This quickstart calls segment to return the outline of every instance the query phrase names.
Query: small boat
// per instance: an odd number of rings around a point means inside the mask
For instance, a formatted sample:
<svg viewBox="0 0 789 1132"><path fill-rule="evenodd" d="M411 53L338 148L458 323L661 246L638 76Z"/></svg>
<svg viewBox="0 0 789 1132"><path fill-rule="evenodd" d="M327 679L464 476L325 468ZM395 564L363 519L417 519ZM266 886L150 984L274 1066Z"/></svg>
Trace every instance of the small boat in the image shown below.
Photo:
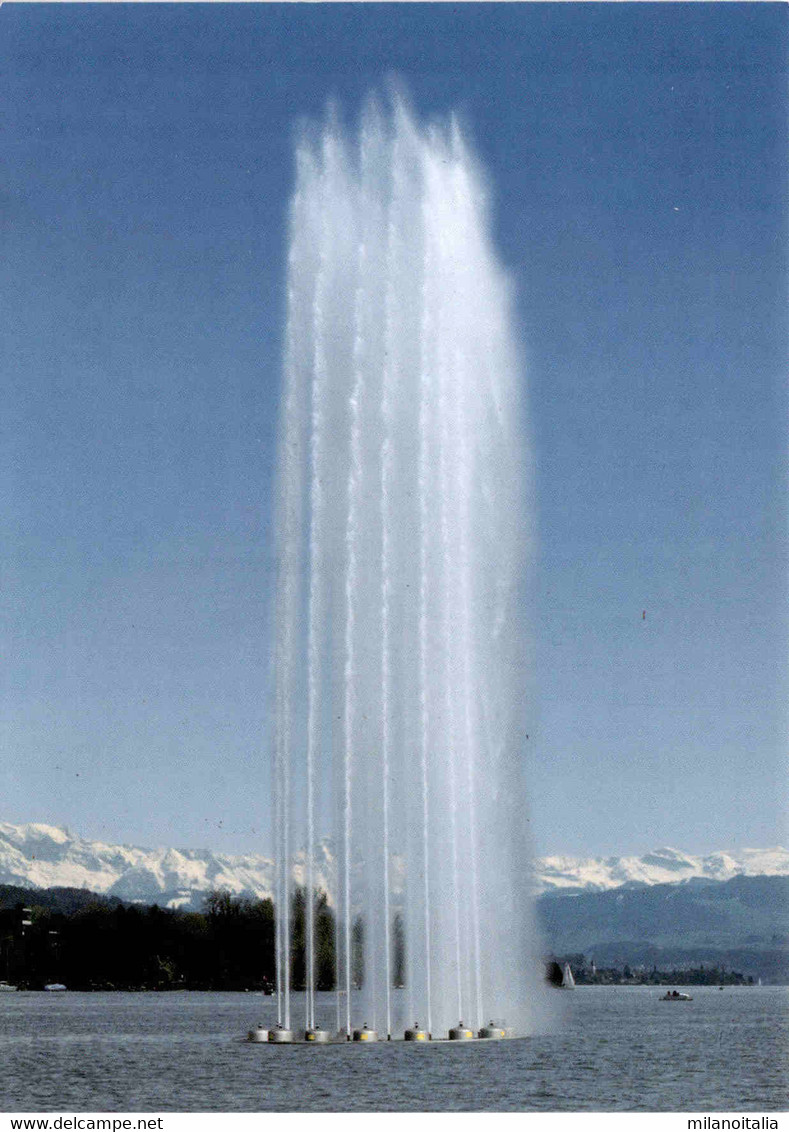
<svg viewBox="0 0 789 1132"><path fill-rule="evenodd" d="M7 992L16 991L17 987L8 983L8 982L4 980L0 980L0 992Z"/></svg>
<svg viewBox="0 0 789 1132"><path fill-rule="evenodd" d="M44 990L50 992L62 992L67 990L66 986L61 983L52 983L44 986Z"/></svg>
<svg viewBox="0 0 789 1132"><path fill-rule="evenodd" d="M660 1001L692 1001L692 996L683 992L671 991L660 997Z"/></svg>
<svg viewBox="0 0 789 1132"><path fill-rule="evenodd" d="M563 970L561 987L570 989L575 988L575 982L570 965L569 963L565 963Z"/></svg>

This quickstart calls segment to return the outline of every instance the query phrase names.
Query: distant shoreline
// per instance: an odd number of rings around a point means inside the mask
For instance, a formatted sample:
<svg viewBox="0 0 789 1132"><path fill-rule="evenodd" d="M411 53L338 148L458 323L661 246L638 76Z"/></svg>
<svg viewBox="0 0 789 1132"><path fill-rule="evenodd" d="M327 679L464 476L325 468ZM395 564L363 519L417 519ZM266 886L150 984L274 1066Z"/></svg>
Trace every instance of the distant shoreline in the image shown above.
<svg viewBox="0 0 789 1132"><path fill-rule="evenodd" d="M153 988L149 987L76 987L57 992L50 992L40 988L17 987L14 992L6 990L5 994L39 994L57 998L72 994L153 994L160 995L193 993L223 995L234 994L267 998L276 1004L276 995L266 995L262 991L250 989L223 989L200 987ZM678 980L658 984L645 982L599 983L578 983L574 990L600 989L615 990L640 989L646 988L662 992L667 988L709 989L713 990L720 985L715 983L699 984ZM746 983L725 984L720 988L725 991L736 989L759 991L788 987L789 982L775 982L761 985ZM335 990L322 990L318 994L335 995ZM291 994L304 994L304 988L291 990ZM0 995L1 1003L5 995Z"/></svg>

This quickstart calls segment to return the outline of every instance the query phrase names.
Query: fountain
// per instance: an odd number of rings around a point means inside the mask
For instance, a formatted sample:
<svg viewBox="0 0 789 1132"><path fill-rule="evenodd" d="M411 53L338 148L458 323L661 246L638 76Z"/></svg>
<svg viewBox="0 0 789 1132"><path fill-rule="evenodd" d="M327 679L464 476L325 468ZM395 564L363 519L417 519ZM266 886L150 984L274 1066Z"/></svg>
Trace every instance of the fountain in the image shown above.
<svg viewBox="0 0 789 1132"><path fill-rule="evenodd" d="M314 895L318 850L330 838L336 873L328 895L336 916L336 1033L362 1042L402 1036L409 1027L409 1040L528 1032L533 1025L541 980L530 927L529 874L522 767L527 687L526 577L532 537L528 516L528 447L521 403L522 371L512 329L509 283L493 252L483 177L455 120L421 126L397 95L386 110L371 98L354 135L343 129L334 111L321 128L305 129L298 145L287 276L287 321L278 480L274 740L278 1027L270 1035L323 1034L316 1022L316 923ZM305 893L305 1015L296 1019L292 999L294 863L298 856Z"/></svg>

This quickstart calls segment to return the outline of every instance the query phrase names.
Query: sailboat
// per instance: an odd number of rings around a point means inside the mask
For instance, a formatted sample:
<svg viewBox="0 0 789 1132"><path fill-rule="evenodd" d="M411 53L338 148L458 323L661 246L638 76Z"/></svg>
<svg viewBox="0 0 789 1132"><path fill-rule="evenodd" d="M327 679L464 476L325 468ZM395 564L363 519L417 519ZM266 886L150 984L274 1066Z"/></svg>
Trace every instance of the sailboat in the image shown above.
<svg viewBox="0 0 789 1132"><path fill-rule="evenodd" d="M564 963L562 982L561 986L564 988L574 988L576 984L569 963Z"/></svg>

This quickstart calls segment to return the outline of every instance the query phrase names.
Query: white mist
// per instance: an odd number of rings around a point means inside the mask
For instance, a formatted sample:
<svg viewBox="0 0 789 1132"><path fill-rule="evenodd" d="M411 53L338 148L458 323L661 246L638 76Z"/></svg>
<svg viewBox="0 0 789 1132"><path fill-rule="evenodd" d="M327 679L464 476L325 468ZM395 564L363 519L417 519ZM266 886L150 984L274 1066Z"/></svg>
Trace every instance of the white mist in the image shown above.
<svg viewBox="0 0 789 1132"><path fill-rule="evenodd" d="M524 376L515 344L508 282L492 247L485 188L475 160L454 121L421 127L397 98L390 112L369 101L356 136L350 137L333 118L300 141L291 213L286 348L279 462L275 736L277 908L287 906L294 855L304 849L307 887L312 888L318 843L331 837L338 869L331 900L338 914L337 1028L369 1026L398 1035L415 1022L441 1037L460 1020L475 1030L491 1020L524 1032L534 1028L543 982L531 921L523 771L528 663L526 601L531 535L528 501L528 448L521 401ZM292 1027L289 982L292 930L289 916L278 916L277 956L281 1021ZM315 1026L314 922L307 918L307 985L305 1026Z"/></svg>

